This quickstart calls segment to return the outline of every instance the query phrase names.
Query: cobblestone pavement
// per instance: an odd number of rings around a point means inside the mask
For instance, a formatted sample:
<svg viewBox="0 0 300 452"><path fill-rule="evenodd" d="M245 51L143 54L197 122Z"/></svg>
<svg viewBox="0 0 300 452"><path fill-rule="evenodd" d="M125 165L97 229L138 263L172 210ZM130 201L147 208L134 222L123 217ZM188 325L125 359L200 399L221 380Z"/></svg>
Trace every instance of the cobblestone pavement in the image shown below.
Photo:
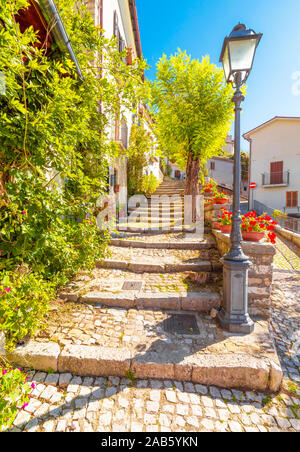
<svg viewBox="0 0 300 452"><path fill-rule="evenodd" d="M274 432L279 431L300 432L300 276L294 272L287 273L279 272L274 275L272 302L272 316L270 327L285 376L282 391L278 394L239 391L175 381L145 380L135 380L134 375L129 372L126 379L117 377L101 378L81 377L67 373L62 374L29 371L29 376L35 383L28 406L19 411L9 431L84 432L197 432L201 431L234 432ZM121 309L108 309L101 306L77 305L59 301L53 305L47 321L45 331L41 331L36 340L46 341L50 338L63 346L71 343L93 345L109 344L117 347L125 344L137 349L144 344L162 339L161 326L170 313L145 310ZM120 270L97 269L89 274L83 274L76 282L78 291L85 286L90 290L101 288L117 292L126 279L143 281L143 292L162 292L168 288L168 292L194 290L193 281L195 274L191 272L159 275L148 273L140 274L130 273ZM166 260L196 259L200 251L176 251L132 250L111 247L117 258L139 260L143 255L155 260L164 254ZM206 335L207 350L212 347L220 354L226 346L233 354L239 339L219 337L218 328L204 314L199 317ZM278 240L275 268L282 270L297 269L299 255L282 240ZM171 337L163 333L164 341L176 340L186 348L201 347L201 338ZM182 236L177 234L156 236L144 236L145 241L167 241L182 240ZM283 260L280 250L293 265L287 264L287 259ZM264 344L266 354L268 350L268 344ZM201 258L207 251L201 251Z"/></svg>
<svg viewBox="0 0 300 452"><path fill-rule="evenodd" d="M300 250L294 245L290 242L283 238L277 237L277 241L276 246L277 251L276 255L274 259L274 266L276 269L300 272Z"/></svg>
<svg viewBox="0 0 300 452"><path fill-rule="evenodd" d="M238 352L254 356L259 352L263 356L271 356L273 352L272 342L267 338L268 326L266 321L256 322L255 332L250 335L242 337L228 335L212 319L210 315L197 313L195 330L190 331L188 335L170 330L167 326L178 312L153 310L95 307L71 303L67 306L62 302L58 301L45 320L45 329L39 332L35 340L45 343L50 341L57 343L61 346L74 345L109 346L114 349L126 347L131 350L136 358L141 355L150 357L152 353L159 353L161 357L166 355L170 356L176 352L177 363L188 356L213 353L217 354Z"/></svg>
<svg viewBox="0 0 300 452"><path fill-rule="evenodd" d="M147 249L127 248L111 246L109 249L109 257L113 259L124 261L139 261L152 263L153 262L158 262L159 264L185 263L189 263L201 260L218 260L219 256L217 251L212 249L199 251L197 250L176 250L154 249Z"/></svg>
<svg viewBox="0 0 300 452"><path fill-rule="evenodd" d="M146 293L175 293L196 292L204 288L208 289L212 288L215 290L220 280L220 274L209 272L204 272L200 275L196 272L189 271L185 272L161 273L137 273L116 269L103 269L94 269L91 273L83 273L64 289L71 292L83 294L93 290L117 293L121 293L125 281L138 281L142 283L140 290Z"/></svg>
<svg viewBox="0 0 300 452"><path fill-rule="evenodd" d="M10 431L52 431L74 432L78 431L137 432L202 431L253 432L300 431L300 358L296 354L299 343L300 310L299 297L299 279L298 275L275 273L272 320L271 325L279 356L285 373L285 378L282 393L275 395L231 390L174 381L142 380L133 380L132 375L128 375L128 380L115 377L105 378L82 378L68 374L61 374L37 372L30 372L31 379L36 382L36 388L32 391L29 405L23 410L19 412Z"/></svg>
<svg viewBox="0 0 300 452"><path fill-rule="evenodd" d="M199 238L197 235L195 239L195 234L188 234L181 232L177 233L151 234L141 234L126 232L120 232L118 235L117 233L115 239L122 238L126 238L124 239L135 241L135 240L142 241L146 243L154 243L161 242L165 243L172 242L172 243L176 242L181 243L187 241L189 242L194 241L199 244L199 241L203 241L211 238L211 234L204 234L203 239Z"/></svg>

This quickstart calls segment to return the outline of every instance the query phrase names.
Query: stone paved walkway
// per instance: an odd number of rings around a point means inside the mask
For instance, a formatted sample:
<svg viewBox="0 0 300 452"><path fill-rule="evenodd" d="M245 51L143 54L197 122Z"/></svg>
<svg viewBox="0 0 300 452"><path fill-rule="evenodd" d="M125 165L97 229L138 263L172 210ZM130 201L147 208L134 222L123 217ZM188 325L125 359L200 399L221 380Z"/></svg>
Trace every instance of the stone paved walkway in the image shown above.
<svg viewBox="0 0 300 452"><path fill-rule="evenodd" d="M300 250L293 244L286 239L277 237L277 241L276 246L277 252L274 261L274 268L281 270L296 271L300 273Z"/></svg>
<svg viewBox="0 0 300 452"><path fill-rule="evenodd" d="M80 377L70 373L36 372L30 371L29 375L36 384L29 405L19 412L10 431L82 432L197 432L202 431L247 432L300 431L300 282L299 276L295 273L279 273L275 273L272 300L272 316L270 327L284 372L285 379L280 394L274 394L226 389L172 380L138 379L129 371L125 378L113 377L104 378ZM80 305L58 301L52 308L47 323L47 329L36 338L41 341L54 340L63 346L70 343L93 345L109 344L117 347L129 340L131 349L138 351L138 345L164 339L166 347L172 338L161 331L160 326L170 314L168 312L126 309L109 309L102 306ZM156 273L131 274L131 279L144 281L143 292L160 292L164 286L168 286L168 292L183 290L194 290L193 272L179 273L161 275ZM111 282L116 276L119 282L127 278L129 274L120 269L96 269L89 275L82 275L81 284L107 281L102 290L118 291L120 286L112 287ZM234 353L240 338L218 338L219 331L206 314L202 314L199 321L209 336L211 347L220 347L227 343ZM201 337L190 338L177 336L176 340L185 348L200 347ZM174 260L188 255L176 252ZM157 258L156 253L146 251L146 255ZM131 256L139 258L135 249ZM187 258L194 258L195 254L191 252ZM119 253L129 253L126 249Z"/></svg>
<svg viewBox="0 0 300 452"><path fill-rule="evenodd" d="M52 431L74 432L78 431L119 432L179 432L202 431L253 432L300 431L300 357L295 355L295 345L299 336L300 317L299 279L292 275L275 274L273 301L272 326L275 340L285 374L284 390L277 395L223 389L174 381L144 380L133 380L130 374L125 380L116 377L104 378L83 378L69 374L61 374L38 372L29 374L36 383L36 388L32 391L30 404L17 414L12 431Z"/></svg>

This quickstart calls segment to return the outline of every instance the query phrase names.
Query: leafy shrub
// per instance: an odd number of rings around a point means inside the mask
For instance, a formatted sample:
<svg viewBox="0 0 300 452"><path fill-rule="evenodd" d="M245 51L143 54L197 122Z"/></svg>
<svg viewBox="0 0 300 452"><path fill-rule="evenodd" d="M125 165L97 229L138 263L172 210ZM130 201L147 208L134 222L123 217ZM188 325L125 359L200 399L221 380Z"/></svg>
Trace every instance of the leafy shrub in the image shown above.
<svg viewBox="0 0 300 452"><path fill-rule="evenodd" d="M44 315L48 309L48 304L51 298L54 294L53 285L46 282L32 273L27 273L27 269L20 268L18 272L4 274L0 287L0 330L5 333L6 341L6 348L12 351L17 341L21 341L26 335L34 333L40 326Z"/></svg>
<svg viewBox="0 0 300 452"><path fill-rule="evenodd" d="M144 175L142 181L142 189L143 193L148 194L153 194L159 185L159 180L152 174L148 175Z"/></svg>
<svg viewBox="0 0 300 452"><path fill-rule="evenodd" d="M110 126L112 118L116 120L121 118L126 109L136 113L136 106L143 99L145 85L141 79L146 63L138 59L130 66L123 61L127 51L120 52L115 38L109 40L95 25L82 0L64 0L58 3L59 11L72 44L83 76L81 81L68 55L60 51L58 46L52 43L51 52L46 52L38 46L39 35L30 27L21 31L15 20L21 9L29 7L29 0L1 1L1 2L0 15L0 72L5 74L6 87L5 94L0 96L0 300L0 330L5 332L7 343L10 348L27 334L32 334L40 323L56 286L63 283L80 269L89 267L102 255L107 237L96 228L96 210L97 200L105 191L108 162L117 157L116 148L110 141ZM106 67L101 77L95 67ZM99 98L105 114L99 112ZM19 266L26 269L25 274L18 270Z"/></svg>
<svg viewBox="0 0 300 452"><path fill-rule="evenodd" d="M0 432L5 428L10 426L14 420L16 416L18 408L25 408L29 401L29 393L34 387L34 383L29 383L26 375L19 369L14 369L3 363L2 366L0 362Z"/></svg>
<svg viewBox="0 0 300 452"><path fill-rule="evenodd" d="M142 183L143 185L143 172L144 168L148 166L149 162L149 155L151 152L152 146L152 142L149 134L145 128L142 125L134 124L131 129L130 144L128 151L128 191L129 195L137 194L143 191Z"/></svg>

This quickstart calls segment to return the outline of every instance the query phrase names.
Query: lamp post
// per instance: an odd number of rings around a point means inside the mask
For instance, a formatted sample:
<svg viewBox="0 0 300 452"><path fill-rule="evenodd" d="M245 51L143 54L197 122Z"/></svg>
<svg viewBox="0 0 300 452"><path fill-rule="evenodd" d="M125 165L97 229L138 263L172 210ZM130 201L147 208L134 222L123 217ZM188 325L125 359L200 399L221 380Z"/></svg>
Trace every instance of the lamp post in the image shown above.
<svg viewBox="0 0 300 452"><path fill-rule="evenodd" d="M224 41L220 60L223 64L226 82L234 84L235 88L235 93L232 100L235 104L235 139L234 162L233 208L231 241L231 247L229 252L223 259L224 274L223 299L223 304L218 316L219 324L226 330L232 333L248 334L252 332L254 328L254 324L248 313L248 270L251 263L248 258L243 252L242 247L240 199L241 171L240 140L240 120L241 104L244 99L241 88L246 81L252 69L256 49L263 34L257 34L252 30L246 29L246 25L238 24Z"/></svg>

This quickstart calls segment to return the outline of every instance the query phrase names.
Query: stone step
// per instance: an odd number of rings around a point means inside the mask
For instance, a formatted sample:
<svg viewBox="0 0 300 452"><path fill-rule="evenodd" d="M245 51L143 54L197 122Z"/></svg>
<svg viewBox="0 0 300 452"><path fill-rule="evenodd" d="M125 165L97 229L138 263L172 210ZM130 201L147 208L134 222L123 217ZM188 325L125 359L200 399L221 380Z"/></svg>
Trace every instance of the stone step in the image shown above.
<svg viewBox="0 0 300 452"><path fill-rule="evenodd" d="M173 226L157 224L157 225L149 223L141 223L140 226L137 226L137 223L130 223L128 224L123 224L117 225L116 230L119 231L136 233L151 234L155 231L157 234L184 233L197 233L195 227L190 227L185 225L179 226ZM204 229L205 234L211 231L208 229Z"/></svg>
<svg viewBox="0 0 300 452"><path fill-rule="evenodd" d="M150 249L129 248L114 246L110 246L109 251L109 255L106 259L100 260L96 262L96 267L101 268L118 269L132 272L143 273L168 273L193 271L191 272L216 271L221 270L222 266L219 260L218 252L214 249L190 250Z"/></svg>
<svg viewBox="0 0 300 452"><path fill-rule="evenodd" d="M210 313L212 308L220 308L221 297L218 293L205 290L196 292L176 293L146 293L135 291L121 291L117 293L93 290L81 296L72 294L61 294L61 298L68 301L86 303L90 305L100 305L108 307L115 307L130 309L151 309L179 311L189 311Z"/></svg>
<svg viewBox="0 0 300 452"><path fill-rule="evenodd" d="M20 366L46 372L50 369L54 372L67 373L80 376L107 377L111 376L126 377L131 374L133 379L154 379L190 382L202 385L210 385L223 388L277 392L281 387L282 373L274 346L269 334L267 322L256 322L254 331L251 335L235 337L222 331L211 318L202 314L192 314L193 322L190 313L166 312L160 313L149 310L99 309L86 307L87 314L94 322L89 329L80 329L80 325L85 316L84 312L74 312L75 317L72 325L63 326L64 333L57 333L55 341L44 335L9 353L2 352L2 356L10 362ZM168 400L175 402L175 391L165 394Z"/></svg>
<svg viewBox="0 0 300 452"><path fill-rule="evenodd" d="M213 271L216 272L222 270L222 264L213 264L208 261L202 261L175 263L164 264L162 263L156 263L139 260L138 262L132 261L127 261L112 259L106 259L102 261L96 261L96 268L116 269L129 271L139 273L161 273L165 272L169 273L176 272L184 272L188 271L199 272L209 272Z"/></svg>
<svg viewBox="0 0 300 452"><path fill-rule="evenodd" d="M193 250L202 250L215 248L215 242L208 240L202 240L204 241L186 239L174 241L155 241L149 242L142 240L142 236L135 236L137 237L115 239L111 239L110 242L111 245L121 247L143 248L154 249Z"/></svg>

